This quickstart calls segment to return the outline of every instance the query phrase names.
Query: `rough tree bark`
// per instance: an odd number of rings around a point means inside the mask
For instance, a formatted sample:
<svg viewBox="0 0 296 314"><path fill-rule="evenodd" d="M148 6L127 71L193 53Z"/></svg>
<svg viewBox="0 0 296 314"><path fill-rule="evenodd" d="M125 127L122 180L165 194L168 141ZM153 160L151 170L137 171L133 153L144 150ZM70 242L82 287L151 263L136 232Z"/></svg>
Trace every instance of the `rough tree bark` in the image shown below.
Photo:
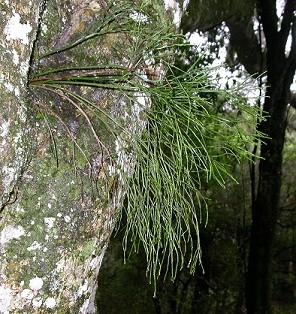
<svg viewBox="0 0 296 314"><path fill-rule="evenodd" d="M96 19L96 14L107 4L103 1L48 1L47 11L43 12L44 0L5 0L0 3L0 148L0 307L0 313L96 313L95 298L97 278L101 263L114 223L114 213L123 201L123 187L117 173L121 171L128 171L130 155L126 155L124 150L125 142L120 135L115 141L107 134L101 134L110 150L110 155L103 155L97 142L83 119L75 111L67 109L63 113L67 126L77 141L89 149L88 162L77 153L78 160L73 161L72 154L73 142L59 123L50 132L43 119L39 119L33 103L45 106L55 106L63 101L46 92L33 93L27 85L30 66L33 66L33 55L37 50L44 52L69 42ZM104 91L96 91L92 96L98 104L108 110L121 125L130 129L140 121L139 110L132 110L118 94ZM103 61L111 59L120 63L127 59L127 55L118 56L118 51L113 55L112 48L119 39L114 35L107 38L96 50L92 47L88 56L65 54L50 61L49 65L63 64L68 58L76 62L87 62L87 57L99 59L104 57ZM51 150L52 143L51 134L53 131L56 142L59 164L57 169L55 155ZM117 157L111 161L111 154Z"/></svg>

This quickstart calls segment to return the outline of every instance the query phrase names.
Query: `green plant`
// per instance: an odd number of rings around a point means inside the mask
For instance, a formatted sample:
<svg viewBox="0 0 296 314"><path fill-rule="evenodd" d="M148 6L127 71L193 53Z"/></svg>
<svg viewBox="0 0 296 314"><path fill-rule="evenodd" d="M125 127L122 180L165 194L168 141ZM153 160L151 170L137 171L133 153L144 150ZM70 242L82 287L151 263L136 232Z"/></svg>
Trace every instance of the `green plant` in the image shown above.
<svg viewBox="0 0 296 314"><path fill-rule="evenodd" d="M31 87L45 90L53 93L69 104L83 116L102 151L108 151L94 125L94 120L99 119L112 136L116 137L123 133L129 142L129 149L134 155L135 166L133 175L124 174L122 178L127 190L127 205L122 210L126 218L124 245L125 253L129 246L136 251L143 245L147 258L147 271L151 280L155 282L165 267L165 274L174 279L178 270L186 264L193 273L198 262L201 266L201 254L199 236L199 225L207 225L206 194L206 186L211 179L223 186L225 176L230 176L227 160L233 158L252 157L247 148L260 134L255 132L248 133L240 126L238 118L217 113L214 102L217 97L221 96L234 113L238 109L255 118L258 114L257 109L249 107L241 97L217 89L210 84L209 69L202 70L196 62L185 70L174 65L174 60L171 56L180 48L188 45L185 38L172 32L169 24L154 28L157 15L149 5L136 11L133 7L127 6L113 11L100 20L100 26L93 32L64 47L45 54L41 58L47 58L59 53L74 49L88 41L113 33L125 33L132 39L131 58L128 66L113 64L105 64L81 66L67 66L48 69L33 74L30 83ZM103 109L90 100L79 91L73 91L72 86L83 88L111 90L121 94L128 101L140 104L135 94L151 103L143 112L146 123L139 135L131 134L116 121ZM53 108L39 104L40 111L48 123L51 115L63 124L67 132L82 154L88 159L87 152L79 145L62 118ZM145 69L148 60L152 64L153 72L147 76ZM145 21L138 21L130 16L135 13L145 16ZM164 68L167 74L158 73L159 68ZM122 214L118 213L119 221Z"/></svg>
<svg viewBox="0 0 296 314"><path fill-rule="evenodd" d="M213 102L205 94L221 95L235 111L240 109L256 118L257 108L251 108L240 98L219 90L209 85L207 69L201 70L195 63L184 72L170 64L166 64L167 73L166 78L145 92L152 100L152 107L147 113L148 124L141 136L133 142L137 160L134 176L129 180L125 213L127 218L124 247L131 246L137 251L142 244L147 257L149 278L155 282L165 266L165 277L168 273L173 280L178 270L187 264L193 274L198 263L202 266L199 239L199 225L207 225L206 187L210 181L215 181L223 187L226 177L232 177L228 167L231 159L252 158L247 148L259 134L248 134L240 125L237 117L226 116L217 113ZM174 75L177 70L179 75Z"/></svg>

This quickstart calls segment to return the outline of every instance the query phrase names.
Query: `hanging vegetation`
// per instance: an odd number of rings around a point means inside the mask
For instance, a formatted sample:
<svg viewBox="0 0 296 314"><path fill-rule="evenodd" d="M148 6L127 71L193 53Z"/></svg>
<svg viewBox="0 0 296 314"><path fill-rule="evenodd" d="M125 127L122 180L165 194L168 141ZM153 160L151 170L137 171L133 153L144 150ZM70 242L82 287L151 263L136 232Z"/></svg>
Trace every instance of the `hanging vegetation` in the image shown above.
<svg viewBox="0 0 296 314"><path fill-rule="evenodd" d="M248 146L261 135L257 131L249 132L243 127L240 119L257 119L259 114L256 108L250 107L238 93L226 92L216 88L212 81L210 69L201 69L198 61L184 69L176 65L175 58L182 47L189 47L185 37L175 34L173 26L164 19L158 5L148 2L135 9L133 4L126 6L112 5L107 8L105 14L101 15L95 29L68 45L46 53L39 58L46 61L54 56L76 49L85 49L85 42L92 41L98 46L105 36L115 34L125 36L130 45L128 55L130 59L123 64L109 62L92 64L81 66L66 65L47 68L41 66L31 73L30 84L31 89L45 90L54 94L67 106L72 106L85 120L103 153L108 150L96 127L98 119L114 138L120 136L128 141L125 149L133 155L132 162L134 166L133 174L122 172L120 178L125 185L127 201L118 216L118 224L122 216L125 224L124 248L125 252L130 248L136 251L143 247L147 257L147 271L150 279L155 282L162 272L174 279L178 270L187 265L193 273L196 265L201 263L201 255L199 235L199 226L208 224L206 186L210 179L223 186L226 177L232 177L228 164L231 159L252 158ZM120 94L125 99L141 109L143 117L142 131L136 135L123 127L113 119L111 115L81 92L81 88L109 90ZM60 122L82 154L88 159L88 152L76 142L63 119L54 108L38 103L39 111L49 125L52 119ZM226 109L232 113L227 115L217 110L216 101L222 98ZM143 98L147 105L143 107Z"/></svg>

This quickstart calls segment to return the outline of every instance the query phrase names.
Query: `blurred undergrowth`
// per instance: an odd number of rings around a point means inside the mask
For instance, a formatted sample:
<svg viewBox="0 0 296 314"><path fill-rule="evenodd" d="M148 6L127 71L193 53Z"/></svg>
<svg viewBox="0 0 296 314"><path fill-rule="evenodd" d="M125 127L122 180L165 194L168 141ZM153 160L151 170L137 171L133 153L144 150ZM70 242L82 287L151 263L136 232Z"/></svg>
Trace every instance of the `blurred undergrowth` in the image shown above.
<svg viewBox="0 0 296 314"><path fill-rule="evenodd" d="M171 24L165 19L162 7L148 1L141 5L129 4L125 0L123 5L110 5L101 16L95 29L67 45L46 53L39 58L44 59L81 47L87 48L87 41L96 41L99 48L100 41L110 34L120 34L124 36L129 49L125 57L130 59L125 65L113 63L100 63L78 66L67 65L43 69L33 72L29 83L32 89L45 90L54 94L61 99L65 106L72 106L83 117L102 151L108 152L108 148L100 136L94 122L98 120L115 139L123 134L128 141L128 148L134 155L134 175L122 174L122 179L126 189L127 202L118 215L118 221L124 214L125 220L124 252L129 249L137 251L143 247L147 257L147 270L149 277L154 283L162 272L174 279L178 270L187 265L193 273L196 265L201 263L201 253L199 239L199 226L208 224L206 191L209 182L215 182L224 187L225 177L231 177L230 161L234 159L251 158L249 146L262 135L254 130L250 131L245 128L245 120L250 124L257 119L259 113L255 107L250 107L237 91L228 92L217 89L211 76L211 70L200 65L200 58L189 65L183 52L190 50L190 46L182 35L176 34ZM119 93L134 106L140 106L145 122L138 134L132 134L95 102L73 87L109 90ZM55 120L62 124L73 142L88 161L88 152L81 147L58 112L46 104L38 103L38 108L50 130L51 121ZM225 113L217 109L217 99L223 99ZM147 103L143 108L142 99ZM118 156L113 156L115 163Z"/></svg>

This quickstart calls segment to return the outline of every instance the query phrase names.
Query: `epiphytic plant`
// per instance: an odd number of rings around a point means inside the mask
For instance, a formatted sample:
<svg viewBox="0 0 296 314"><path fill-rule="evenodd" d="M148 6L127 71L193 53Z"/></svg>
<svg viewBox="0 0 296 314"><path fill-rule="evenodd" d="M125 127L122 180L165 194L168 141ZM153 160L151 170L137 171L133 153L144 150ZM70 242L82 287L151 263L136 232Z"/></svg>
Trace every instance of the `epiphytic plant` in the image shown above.
<svg viewBox="0 0 296 314"><path fill-rule="evenodd" d="M150 5L135 9L132 5L108 8L96 29L66 46L44 54L43 59L83 46L87 41L94 40L98 41L111 33L123 34L130 45L130 61L124 65L112 63L78 66L70 66L56 67L33 73L29 85L35 89L41 89L54 93L66 104L72 106L83 116L102 151L107 150L94 125L94 120L99 119L112 136L117 136L120 132L127 133L129 140L128 149L133 153L135 163L133 175L122 176L126 187L127 205L120 210L125 217L124 251L129 247L136 251L142 246L147 256L147 271L151 280L155 282L163 270L174 279L178 270L187 264L193 273L197 263L201 264L201 255L199 235L199 224L206 225L208 219L204 184L213 179L223 187L225 178L231 175L228 168L228 158L251 158L248 147L260 134L246 131L240 124L238 118L233 115L228 116L218 113L215 107L215 100L218 95L222 96L234 112L237 109L254 118L258 115L257 109L248 106L243 99L216 88L210 83L209 69L201 69L196 62L184 71L174 65L174 55L180 47L188 45L184 37L173 32L168 23L156 27L158 20ZM149 100L150 104L143 112L146 123L140 135L130 134L102 108L73 87L109 90L119 93L127 100L135 103L139 102L137 95ZM87 153L76 142L66 124L55 110L45 105L38 106L47 121L50 114L63 124L69 135L82 153L87 159ZM148 62L150 69L160 69L164 73L146 72Z"/></svg>

